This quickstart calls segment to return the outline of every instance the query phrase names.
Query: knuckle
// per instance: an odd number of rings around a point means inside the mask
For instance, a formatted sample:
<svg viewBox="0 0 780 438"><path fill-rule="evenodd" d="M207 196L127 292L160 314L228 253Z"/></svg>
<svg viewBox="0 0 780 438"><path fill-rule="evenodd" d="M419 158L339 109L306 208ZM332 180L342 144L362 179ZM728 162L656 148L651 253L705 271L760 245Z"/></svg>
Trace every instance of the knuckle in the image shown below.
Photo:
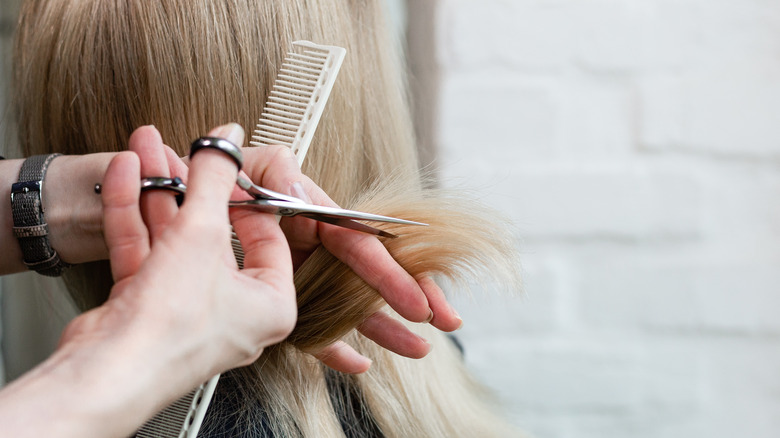
<svg viewBox="0 0 780 438"><path fill-rule="evenodd" d="M297 307L294 290L294 286L291 283L288 288L275 288L275 292L272 298L272 302L274 317L272 326L269 333L272 343L277 343L282 341L290 335L295 327L297 320Z"/></svg>

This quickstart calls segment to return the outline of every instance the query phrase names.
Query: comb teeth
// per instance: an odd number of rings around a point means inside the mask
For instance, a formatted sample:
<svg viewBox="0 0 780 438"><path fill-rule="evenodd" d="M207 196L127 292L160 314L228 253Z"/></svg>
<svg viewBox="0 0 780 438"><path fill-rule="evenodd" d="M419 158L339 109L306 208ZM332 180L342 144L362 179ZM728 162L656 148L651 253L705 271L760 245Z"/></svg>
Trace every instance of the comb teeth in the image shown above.
<svg viewBox="0 0 780 438"><path fill-rule="evenodd" d="M254 146L280 144L288 146L296 156L300 165L303 161L346 53L344 48L318 45L307 41L296 41L284 61L250 142ZM218 374L204 385L182 398L144 425L138 436L171 437L180 437L196 436L198 432L218 379ZM232 233L231 244L239 268L243 269L244 253L236 234Z"/></svg>
<svg viewBox="0 0 780 438"><path fill-rule="evenodd" d="M250 143L255 146L265 146L275 144L290 147L301 165L310 144L341 65L347 51L341 47L319 45L306 41L296 41L284 61L270 93Z"/></svg>
<svg viewBox="0 0 780 438"><path fill-rule="evenodd" d="M300 166L303 162L346 53L345 49L340 47L319 45L308 41L296 41L284 61L275 81L255 130L249 143L254 146L283 145L289 147L295 155ZM243 269L244 252L234 232L231 241L238 267Z"/></svg>

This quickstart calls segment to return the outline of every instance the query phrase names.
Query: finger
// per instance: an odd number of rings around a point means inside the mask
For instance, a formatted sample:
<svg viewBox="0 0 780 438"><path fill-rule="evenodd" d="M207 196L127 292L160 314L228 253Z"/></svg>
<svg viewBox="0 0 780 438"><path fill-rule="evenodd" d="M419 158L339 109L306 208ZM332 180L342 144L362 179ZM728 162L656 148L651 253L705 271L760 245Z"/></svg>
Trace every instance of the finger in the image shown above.
<svg viewBox="0 0 780 438"><path fill-rule="evenodd" d="M160 133L154 126L143 126L133 132L129 140L129 149L139 156L141 164L141 177L170 177L168 161ZM149 231L152 242L164 231L176 215L178 209L172 192L161 190L153 190L144 193L141 197L141 212Z"/></svg>
<svg viewBox="0 0 780 438"><path fill-rule="evenodd" d="M256 277L273 273L275 279L281 282L291 281L293 274L293 267L287 239L278 224L275 216L267 213L253 212L249 215L243 214L236 216L239 211L230 211L231 222L244 252L244 268L242 272Z"/></svg>
<svg viewBox="0 0 780 438"><path fill-rule="evenodd" d="M385 300L399 315L412 322L427 322L432 319L433 314L425 295L415 279L400 266L390 255L380 241L371 235L327 224L319 224L319 235L324 245L332 254L352 268L356 274L379 292Z"/></svg>
<svg viewBox="0 0 780 438"><path fill-rule="evenodd" d="M321 242L332 254L352 268L359 276L378 291L393 309L406 319L415 322L429 321L433 316L425 295L413 277L404 270L390 255L378 239L373 236L347 229L302 218L291 218L281 225L286 235L290 237L290 250L304 254L295 253L296 265ZM255 148L248 148L245 155L246 169L254 181L259 181L263 186L279 192L290 193L300 198L307 196L314 204L337 207L336 203L329 198L326 193L309 179L301 174L293 155L288 148L272 146L265 155L252 151ZM302 189L295 189L295 183L301 184L303 193L295 193Z"/></svg>
<svg viewBox="0 0 780 438"><path fill-rule="evenodd" d="M371 365L371 360L357 352L354 348L342 341L338 341L327 346L318 352L314 354L315 357L329 367L337 371L350 374L359 374L368 371Z"/></svg>
<svg viewBox="0 0 780 438"><path fill-rule="evenodd" d="M227 204L236 182L236 178L238 170L234 161L225 153L215 149L205 148L190 158L190 168L188 178L188 189L184 205L203 211L223 212L227 219ZM243 144L244 132L240 125L233 123L214 128L207 136L223 138L237 145Z"/></svg>
<svg viewBox="0 0 780 438"><path fill-rule="evenodd" d="M295 236L295 238L290 240L291 252L295 269L302 265L321 243L318 233L318 225L316 221L301 217L287 217L280 220L280 225L286 236ZM305 202L313 203L303 185L304 181L297 181L292 183L289 192L291 195L301 199ZM317 186L306 177L306 182L308 182L313 186Z"/></svg>
<svg viewBox="0 0 780 438"><path fill-rule="evenodd" d="M267 146L252 148L247 148L243 151L245 165L244 170L245 174L249 176L251 180L257 182L261 185L284 193L292 182L298 181L304 178L297 163L295 156L288 147L276 145Z"/></svg>
<svg viewBox="0 0 780 438"><path fill-rule="evenodd" d="M245 148L245 171L251 180L256 182L264 187L300 198L306 202L311 202L307 195L305 187L317 187L311 180L301 173L297 160L288 147L272 145L259 148ZM309 219L292 217L294 218L282 218L279 223L288 239L293 258L294 267L297 269L320 243L317 233L317 223ZM251 214L248 210L231 215L234 221L244 215ZM323 191L322 196L327 198Z"/></svg>
<svg viewBox="0 0 780 438"><path fill-rule="evenodd" d="M180 157L177 154L170 146L164 145L164 149L165 155L168 165L169 171L169 175L177 176L183 180L186 184L189 169L187 163Z"/></svg>
<svg viewBox="0 0 780 438"><path fill-rule="evenodd" d="M293 270L288 241L281 229L277 217L270 214L260 213L246 209L232 209L230 213L231 222L244 250L244 263L245 271L249 269L278 269L282 279L291 278ZM283 174L292 175L292 179L298 179L302 176L292 155L288 148L280 146L266 146L268 147L244 148L245 175L249 179L269 188L267 176L269 168L276 168L275 174Z"/></svg>
<svg viewBox="0 0 780 438"><path fill-rule="evenodd" d="M433 326L443 331L448 332L454 331L458 329L462 326L463 322L459 315L448 302L443 291L431 277L425 277L417 281L427 298L430 307L433 313L433 318L430 322Z"/></svg>
<svg viewBox="0 0 780 438"><path fill-rule="evenodd" d="M432 347L425 339L413 333L399 321L382 312L376 312L368 318L358 327L358 331L382 347L403 356L416 359L424 357L429 353Z"/></svg>
<svg viewBox="0 0 780 438"><path fill-rule="evenodd" d="M104 234L110 257L113 278L116 283L137 272L143 261L149 253L149 236L138 206L140 191L140 163L138 157L132 153L123 152L117 155L110 163L103 181L101 195L103 206L103 214Z"/></svg>

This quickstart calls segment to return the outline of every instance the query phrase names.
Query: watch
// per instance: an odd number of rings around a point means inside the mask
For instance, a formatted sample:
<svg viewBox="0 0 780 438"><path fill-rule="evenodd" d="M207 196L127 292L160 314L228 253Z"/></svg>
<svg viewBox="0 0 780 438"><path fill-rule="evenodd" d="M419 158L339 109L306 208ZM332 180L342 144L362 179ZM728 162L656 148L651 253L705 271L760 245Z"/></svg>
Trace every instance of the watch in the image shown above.
<svg viewBox="0 0 780 438"><path fill-rule="evenodd" d="M62 261L57 253L51 246L48 236L48 226L45 221L42 199L43 183L47 168L51 161L61 154L34 155L26 159L22 165L17 182L12 185L11 196L11 203L14 226L13 231L19 242L25 265L30 269L47 276L59 276L65 268L71 266Z"/></svg>

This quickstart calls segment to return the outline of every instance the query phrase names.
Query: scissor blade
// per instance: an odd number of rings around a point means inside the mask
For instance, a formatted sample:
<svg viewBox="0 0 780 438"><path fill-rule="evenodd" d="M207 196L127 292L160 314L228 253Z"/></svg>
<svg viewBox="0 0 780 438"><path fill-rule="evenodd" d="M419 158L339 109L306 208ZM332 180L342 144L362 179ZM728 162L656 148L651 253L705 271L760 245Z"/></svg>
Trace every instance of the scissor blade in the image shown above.
<svg viewBox="0 0 780 438"><path fill-rule="evenodd" d="M366 233L389 238L397 238L398 236L383 230L349 219L332 217L321 215L310 215L302 212L301 216L328 223L345 228L351 229Z"/></svg>
<svg viewBox="0 0 780 438"><path fill-rule="evenodd" d="M413 225L427 226L427 224L403 219L351 210L316 205L304 203L290 202L282 200L268 199L254 199L256 200L236 201L231 201L229 205L232 207L250 207L265 212L277 214L284 216L293 216L306 213L307 217L319 220L319 216L325 216L335 218L339 218Z"/></svg>

